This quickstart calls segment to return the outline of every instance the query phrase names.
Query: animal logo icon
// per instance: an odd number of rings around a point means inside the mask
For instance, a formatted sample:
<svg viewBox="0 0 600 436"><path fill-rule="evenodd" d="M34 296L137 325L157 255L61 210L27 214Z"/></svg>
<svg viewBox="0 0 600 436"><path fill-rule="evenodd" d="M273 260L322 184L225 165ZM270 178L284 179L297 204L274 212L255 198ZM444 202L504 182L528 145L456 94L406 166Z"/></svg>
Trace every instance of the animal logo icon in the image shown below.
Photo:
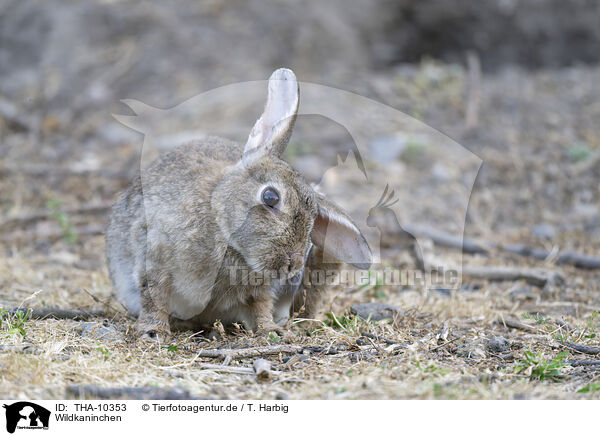
<svg viewBox="0 0 600 436"><path fill-rule="evenodd" d="M32 429L48 429L51 412L47 409L41 406L30 402L22 401L8 405L4 404L6 419L6 428L9 433L14 433L17 428Z"/></svg>
<svg viewBox="0 0 600 436"><path fill-rule="evenodd" d="M399 201L398 197L394 200L395 190L389 190L389 184L386 184L384 191L376 205L369 210L367 221L367 226L372 227L376 227L380 233L380 247L393 247L409 253L418 269L425 272L425 264L421 248L415 236L402 227L395 212L391 207Z"/></svg>

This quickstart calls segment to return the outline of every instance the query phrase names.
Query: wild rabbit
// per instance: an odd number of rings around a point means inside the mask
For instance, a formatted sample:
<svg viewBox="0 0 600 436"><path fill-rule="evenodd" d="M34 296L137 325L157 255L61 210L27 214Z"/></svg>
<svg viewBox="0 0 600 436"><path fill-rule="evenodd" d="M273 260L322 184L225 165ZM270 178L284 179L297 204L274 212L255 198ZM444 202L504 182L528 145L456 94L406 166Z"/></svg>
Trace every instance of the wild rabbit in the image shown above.
<svg viewBox="0 0 600 436"><path fill-rule="evenodd" d="M294 72L279 68L269 78L267 102L263 114L256 122L245 145L215 137L189 143L161 156L135 178L132 184L118 199L113 207L106 235L107 258L110 275L119 297L132 313L139 315L138 328L143 336L154 339L170 334L169 316L211 324L218 319L225 324L237 322L262 332L282 331L281 326L288 318L307 260L315 266L323 263L322 254L335 259L352 259L352 263L362 267L371 264L371 251L364 237L347 213L320 195L281 157L289 141L298 110L299 88ZM256 282L233 279L238 271L247 279L250 274L273 278ZM269 276L269 272L278 272L279 276Z"/></svg>

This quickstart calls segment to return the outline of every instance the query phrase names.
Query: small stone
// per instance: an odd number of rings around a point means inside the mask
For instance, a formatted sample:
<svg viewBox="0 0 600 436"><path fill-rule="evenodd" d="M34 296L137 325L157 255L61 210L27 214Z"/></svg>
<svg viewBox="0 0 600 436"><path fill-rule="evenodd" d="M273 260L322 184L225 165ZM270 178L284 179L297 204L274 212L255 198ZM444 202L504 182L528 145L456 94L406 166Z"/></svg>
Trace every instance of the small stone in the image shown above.
<svg viewBox="0 0 600 436"><path fill-rule="evenodd" d="M471 292L475 292L480 291L483 287L484 286L480 283L476 283L467 282L463 283L460 289L463 291Z"/></svg>
<svg viewBox="0 0 600 436"><path fill-rule="evenodd" d="M356 345L360 346L364 346L369 344L369 342L362 338L357 338L355 342L356 342Z"/></svg>
<svg viewBox="0 0 600 436"><path fill-rule="evenodd" d="M473 359L481 359L486 357L486 354L484 350L482 345L478 342L471 342L461 345L456 349L455 354L458 356Z"/></svg>
<svg viewBox="0 0 600 436"><path fill-rule="evenodd" d="M120 342L123 341L123 337L121 333L114 328L113 326L102 323L94 322L82 322L80 326L79 334L83 337L87 337L100 340L111 341L116 341Z"/></svg>
<svg viewBox="0 0 600 436"><path fill-rule="evenodd" d="M522 301L531 300L535 299L535 296L532 291L531 288L527 287L522 287L524 288L518 288L513 290L509 292L509 297L511 301Z"/></svg>
<svg viewBox="0 0 600 436"><path fill-rule="evenodd" d="M283 358L282 362L287 364L290 365L295 365L296 363L303 362L307 360L308 360L308 356L304 354L296 354L296 355L285 357Z"/></svg>
<svg viewBox="0 0 600 436"><path fill-rule="evenodd" d="M532 234L536 237L542 239L546 239L551 240L556 237L556 229L551 224L547 223L542 223L537 225L532 228Z"/></svg>
<svg viewBox="0 0 600 436"><path fill-rule="evenodd" d="M271 362L265 359L259 358L254 361L253 366L254 371L258 379L262 380L266 380L270 378L271 372Z"/></svg>
<svg viewBox="0 0 600 436"><path fill-rule="evenodd" d="M281 391L279 393L278 391L275 397L276 400L287 400L289 399L289 395L285 392Z"/></svg>
<svg viewBox="0 0 600 436"><path fill-rule="evenodd" d="M505 338L501 336L495 336L490 339L488 345L488 350L491 352L496 354L505 352L510 350L510 342Z"/></svg>
<svg viewBox="0 0 600 436"><path fill-rule="evenodd" d="M0 344L0 351L6 351L19 353L32 354L42 354L43 350L35 346L30 344L20 345L8 345Z"/></svg>
<svg viewBox="0 0 600 436"><path fill-rule="evenodd" d="M370 303L352 305L350 309L353 314L365 320L376 321L380 321L386 319L393 319L397 316L399 309L391 305L375 302Z"/></svg>
<svg viewBox="0 0 600 436"><path fill-rule="evenodd" d="M375 361L374 356L375 352L371 350L367 350L369 351L360 351L352 352L348 353L348 357L349 359L352 363L356 363L362 361Z"/></svg>
<svg viewBox="0 0 600 436"><path fill-rule="evenodd" d="M450 296L451 294L451 290L447 288L441 287L435 287L434 290L440 294L444 296Z"/></svg>

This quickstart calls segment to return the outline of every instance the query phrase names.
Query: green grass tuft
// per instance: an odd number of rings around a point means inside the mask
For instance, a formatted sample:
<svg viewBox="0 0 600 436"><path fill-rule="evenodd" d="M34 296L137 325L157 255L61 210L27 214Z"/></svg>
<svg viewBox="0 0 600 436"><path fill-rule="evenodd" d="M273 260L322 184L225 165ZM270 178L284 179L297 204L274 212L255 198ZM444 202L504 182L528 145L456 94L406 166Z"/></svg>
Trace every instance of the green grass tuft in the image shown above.
<svg viewBox="0 0 600 436"><path fill-rule="evenodd" d="M561 369L568 365L564 360L570 354L567 352L562 352L552 359L548 360L544 359L541 352L535 354L528 350L524 352L524 359L513 366L517 373L523 373L529 376L530 380L536 380L545 381L543 380L559 381L563 375Z"/></svg>
<svg viewBox="0 0 600 436"><path fill-rule="evenodd" d="M356 336L360 334L360 318L351 314L345 314L340 317L338 317L332 312L326 314L327 319L326 319L324 324L335 329L338 329L352 336Z"/></svg>
<svg viewBox="0 0 600 436"><path fill-rule="evenodd" d="M579 393L593 393L599 391L600 391L600 382L596 382L594 383L590 383L585 386L577 391Z"/></svg>
<svg viewBox="0 0 600 436"><path fill-rule="evenodd" d="M60 210L61 204L58 199L51 199L46 202L46 205L51 212L50 217L57 222L60 227L63 234L63 238L67 243L73 244L77 242L77 234L74 230L71 222L67 214Z"/></svg>
<svg viewBox="0 0 600 436"><path fill-rule="evenodd" d="M8 310L2 309L0 312L0 329L5 330L7 334L19 334L23 337L26 337L27 333L25 329L28 325L28 321L31 315L31 309L29 309L25 312L21 310L16 311L14 314L10 314Z"/></svg>

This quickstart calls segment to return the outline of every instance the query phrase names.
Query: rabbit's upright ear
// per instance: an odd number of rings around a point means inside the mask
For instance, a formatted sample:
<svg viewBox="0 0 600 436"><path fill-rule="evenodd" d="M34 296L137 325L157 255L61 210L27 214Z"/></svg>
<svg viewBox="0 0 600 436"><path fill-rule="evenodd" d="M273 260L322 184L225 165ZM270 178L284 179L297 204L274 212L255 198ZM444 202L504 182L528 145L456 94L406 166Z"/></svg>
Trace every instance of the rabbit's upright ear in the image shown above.
<svg viewBox="0 0 600 436"><path fill-rule="evenodd" d="M266 105L263 113L254 126L247 141L243 154L243 161L248 162L258 157L269 155L280 157L283 153L289 141L298 110L299 98L298 82L292 70L282 68L277 70L271 75L268 85L268 96Z"/></svg>
<svg viewBox="0 0 600 436"><path fill-rule="evenodd" d="M315 245L322 248L325 255L357 267L363 269L368 269L372 263L372 252L366 240L360 230L345 211L338 206L323 197L319 196L318 201L318 215L315 221L312 234L312 240Z"/></svg>

